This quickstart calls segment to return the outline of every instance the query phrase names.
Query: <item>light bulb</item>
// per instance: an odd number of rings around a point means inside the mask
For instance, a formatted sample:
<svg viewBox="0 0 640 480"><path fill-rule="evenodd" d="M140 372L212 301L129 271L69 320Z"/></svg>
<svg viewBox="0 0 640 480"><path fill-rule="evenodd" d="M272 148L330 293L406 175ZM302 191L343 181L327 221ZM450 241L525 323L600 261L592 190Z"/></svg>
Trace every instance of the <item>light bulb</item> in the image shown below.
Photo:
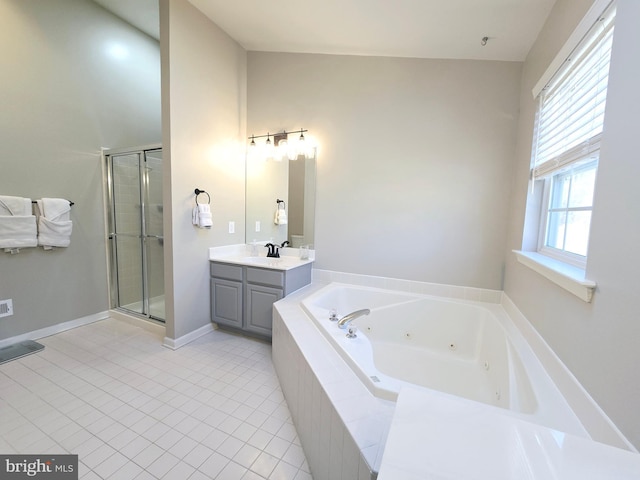
<svg viewBox="0 0 640 480"><path fill-rule="evenodd" d="M305 158L307 159L311 159L315 158L315 147L312 145L308 145L306 150L305 151Z"/></svg>
<svg viewBox="0 0 640 480"><path fill-rule="evenodd" d="M286 139L281 139L278 144L277 148L276 149L275 159L278 161L282 161L282 160L287 154L288 147L288 143Z"/></svg>
<svg viewBox="0 0 640 480"><path fill-rule="evenodd" d="M296 150L296 157L299 156L306 156L307 144L307 143L303 134L301 130L300 136L297 143Z"/></svg>
<svg viewBox="0 0 640 480"><path fill-rule="evenodd" d="M266 160L272 160L274 156L274 151L275 149L270 139L268 134L265 146L265 154Z"/></svg>

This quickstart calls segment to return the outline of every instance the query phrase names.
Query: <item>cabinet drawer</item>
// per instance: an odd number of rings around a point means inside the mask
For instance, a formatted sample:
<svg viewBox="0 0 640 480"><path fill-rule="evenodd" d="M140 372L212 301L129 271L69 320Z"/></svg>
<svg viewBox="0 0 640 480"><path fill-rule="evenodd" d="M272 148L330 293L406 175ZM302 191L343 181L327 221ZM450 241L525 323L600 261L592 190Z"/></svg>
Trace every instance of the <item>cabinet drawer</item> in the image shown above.
<svg viewBox="0 0 640 480"><path fill-rule="evenodd" d="M233 280L242 281L243 276L242 273L242 267L240 266L233 265L222 263L211 262L210 267L210 272L211 276Z"/></svg>
<svg viewBox="0 0 640 480"><path fill-rule="evenodd" d="M253 268L248 267L247 270L247 282L252 283L258 283L262 284L275 286L282 287L284 286L284 272L282 271Z"/></svg>

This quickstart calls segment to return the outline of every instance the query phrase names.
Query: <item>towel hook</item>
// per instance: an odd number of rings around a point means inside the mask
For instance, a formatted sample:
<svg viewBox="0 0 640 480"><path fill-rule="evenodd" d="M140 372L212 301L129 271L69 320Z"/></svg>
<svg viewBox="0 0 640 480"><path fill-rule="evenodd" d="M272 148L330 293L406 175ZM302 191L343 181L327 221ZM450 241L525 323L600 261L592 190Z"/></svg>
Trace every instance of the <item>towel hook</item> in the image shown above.
<svg viewBox="0 0 640 480"><path fill-rule="evenodd" d="M197 206L198 204L198 196L203 193L207 195L208 199L207 205L208 203L209 205L211 201L210 196L206 191L196 188L194 191L195 195L196 195L195 200Z"/></svg>

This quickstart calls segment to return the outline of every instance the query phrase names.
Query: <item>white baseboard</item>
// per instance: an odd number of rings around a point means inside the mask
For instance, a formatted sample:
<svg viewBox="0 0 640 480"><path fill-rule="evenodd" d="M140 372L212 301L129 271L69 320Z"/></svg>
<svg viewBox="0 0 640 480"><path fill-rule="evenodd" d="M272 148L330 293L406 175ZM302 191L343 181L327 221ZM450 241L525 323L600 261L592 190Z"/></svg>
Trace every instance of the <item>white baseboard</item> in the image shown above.
<svg viewBox="0 0 640 480"><path fill-rule="evenodd" d="M0 348L3 348L7 346L27 340L36 340L69 330L75 328L108 318L110 313L107 311L103 311L98 313L61 323L8 338L0 340Z"/></svg>
<svg viewBox="0 0 640 480"><path fill-rule="evenodd" d="M209 323L183 336L176 339L172 339L168 337L164 337L163 346L175 350L193 341L202 336L211 332L215 329L214 324Z"/></svg>

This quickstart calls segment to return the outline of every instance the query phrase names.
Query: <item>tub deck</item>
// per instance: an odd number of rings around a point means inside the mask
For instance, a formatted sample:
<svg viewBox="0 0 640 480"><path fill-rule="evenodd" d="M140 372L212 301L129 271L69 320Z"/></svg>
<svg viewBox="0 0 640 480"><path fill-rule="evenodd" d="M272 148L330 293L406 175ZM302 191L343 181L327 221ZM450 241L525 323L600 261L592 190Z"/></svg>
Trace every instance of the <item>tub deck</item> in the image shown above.
<svg viewBox="0 0 640 480"><path fill-rule="evenodd" d="M448 398L418 389L406 388L399 396L377 480L419 480L437 478L510 480L517 479L540 480L556 479L569 480L635 480L640 478L640 455L584 438L561 432L482 408L472 402Z"/></svg>

